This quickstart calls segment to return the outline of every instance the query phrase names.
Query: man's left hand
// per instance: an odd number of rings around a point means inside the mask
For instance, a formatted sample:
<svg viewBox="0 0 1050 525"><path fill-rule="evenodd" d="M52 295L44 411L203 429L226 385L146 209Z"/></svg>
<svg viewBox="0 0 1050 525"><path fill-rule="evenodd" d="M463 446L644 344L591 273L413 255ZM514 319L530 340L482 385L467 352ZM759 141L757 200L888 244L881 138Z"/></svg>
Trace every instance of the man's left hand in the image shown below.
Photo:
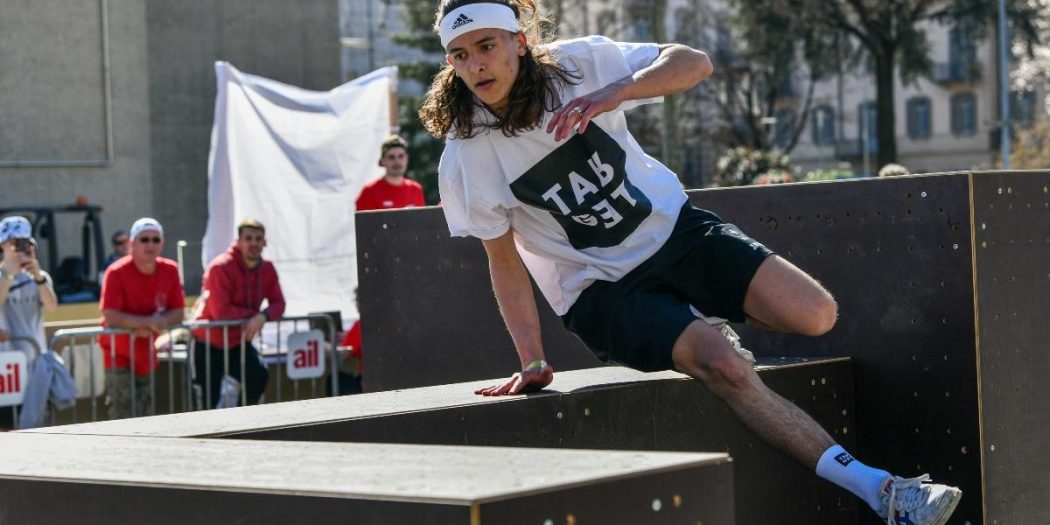
<svg viewBox="0 0 1050 525"><path fill-rule="evenodd" d="M36 258L25 256L22 265L23 269L32 276L35 280L39 280L41 277L41 270L39 262Z"/></svg>
<svg viewBox="0 0 1050 525"><path fill-rule="evenodd" d="M616 109L623 102L620 98L620 91L625 83L629 83L631 79L629 77L605 86L591 93L571 100L555 110L546 128L546 133L555 133L555 141L560 141L572 135L573 126L576 126L579 134L583 135L591 120L597 116Z"/></svg>
<svg viewBox="0 0 1050 525"><path fill-rule="evenodd" d="M243 332L243 337L245 341L251 341L259 334L267 319L266 315L260 312L249 319L249 320L245 325Z"/></svg>

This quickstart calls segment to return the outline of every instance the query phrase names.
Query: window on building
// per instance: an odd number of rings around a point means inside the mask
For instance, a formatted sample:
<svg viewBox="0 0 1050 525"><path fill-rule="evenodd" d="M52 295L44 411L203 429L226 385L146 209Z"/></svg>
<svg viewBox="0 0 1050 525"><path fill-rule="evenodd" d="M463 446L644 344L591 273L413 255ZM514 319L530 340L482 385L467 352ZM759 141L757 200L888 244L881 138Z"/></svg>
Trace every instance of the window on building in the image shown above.
<svg viewBox="0 0 1050 525"><path fill-rule="evenodd" d="M1010 111L1011 119L1015 125L1025 128L1030 128L1034 122L1035 110L1035 92L1030 91L1012 91L1010 99Z"/></svg>
<svg viewBox="0 0 1050 525"><path fill-rule="evenodd" d="M858 138L861 145L861 152L863 153L865 149L865 139L868 153L876 153L878 150L878 129L877 108L875 102L866 102L858 106Z"/></svg>
<svg viewBox="0 0 1050 525"><path fill-rule="evenodd" d="M973 72L976 67L976 41L972 32L964 28L959 27L955 27L951 29L949 37L949 65L950 73L952 78L961 79L971 77Z"/></svg>
<svg viewBox="0 0 1050 525"><path fill-rule="evenodd" d="M653 40L652 19L653 6L651 0L632 0L626 2L625 17L625 21L629 29L629 37L635 41L642 42L649 42Z"/></svg>
<svg viewBox="0 0 1050 525"><path fill-rule="evenodd" d="M774 136L773 139L775 145L781 149L786 149L792 140L796 125L796 114L794 110L788 109L780 109L775 112Z"/></svg>
<svg viewBox="0 0 1050 525"><path fill-rule="evenodd" d="M915 97L908 100L906 105L907 113L907 127L909 139L928 139L931 135L931 100L927 97Z"/></svg>
<svg viewBox="0 0 1050 525"><path fill-rule="evenodd" d="M975 134L977 126L976 107L976 96L972 93L960 93L952 96L951 101L951 123L952 133L956 135L967 136Z"/></svg>
<svg viewBox="0 0 1050 525"><path fill-rule="evenodd" d="M814 109L811 122L812 132L812 140L815 145L833 145L835 141L834 109L830 106L824 105Z"/></svg>

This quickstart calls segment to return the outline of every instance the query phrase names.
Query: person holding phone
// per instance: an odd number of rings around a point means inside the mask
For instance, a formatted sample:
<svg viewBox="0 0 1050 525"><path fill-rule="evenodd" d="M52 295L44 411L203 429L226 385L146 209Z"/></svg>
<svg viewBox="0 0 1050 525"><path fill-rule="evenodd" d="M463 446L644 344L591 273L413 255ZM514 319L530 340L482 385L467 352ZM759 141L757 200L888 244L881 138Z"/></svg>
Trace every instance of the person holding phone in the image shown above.
<svg viewBox="0 0 1050 525"><path fill-rule="evenodd" d="M24 352L30 364L46 346L44 327L44 312L54 312L58 303L50 275L42 269L36 256L36 243L32 236L32 224L23 216L10 216L0 220L0 246L3 256L0 266L0 302L3 306L3 327L7 334L2 334L3 338L20 338L9 342L12 349ZM36 347L22 338L31 338L37 342Z"/></svg>

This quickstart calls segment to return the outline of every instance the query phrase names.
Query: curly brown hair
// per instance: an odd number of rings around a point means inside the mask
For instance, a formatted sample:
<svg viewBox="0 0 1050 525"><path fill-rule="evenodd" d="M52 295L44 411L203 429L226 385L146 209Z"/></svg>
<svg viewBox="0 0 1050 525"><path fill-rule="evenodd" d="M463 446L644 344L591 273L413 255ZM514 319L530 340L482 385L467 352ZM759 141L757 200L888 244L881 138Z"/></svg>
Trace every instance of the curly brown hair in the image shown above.
<svg viewBox="0 0 1050 525"><path fill-rule="evenodd" d="M496 120L489 124L474 123L475 110L482 106L465 83L456 75L452 66L447 63L435 77L423 101L419 114L423 126L436 138L449 136L450 130L455 129L453 137L461 139L473 137L480 132L475 127L499 130L506 136L515 136L520 132L536 128L541 124L544 111L553 111L559 104L558 83L577 84L582 76L558 64L547 48L529 45L521 61L521 67L510 93L506 112L496 116ZM473 3L496 3L512 8L529 42L543 43L539 25L545 21L533 0L442 0L438 7L434 27L436 33L443 17L456 8Z"/></svg>

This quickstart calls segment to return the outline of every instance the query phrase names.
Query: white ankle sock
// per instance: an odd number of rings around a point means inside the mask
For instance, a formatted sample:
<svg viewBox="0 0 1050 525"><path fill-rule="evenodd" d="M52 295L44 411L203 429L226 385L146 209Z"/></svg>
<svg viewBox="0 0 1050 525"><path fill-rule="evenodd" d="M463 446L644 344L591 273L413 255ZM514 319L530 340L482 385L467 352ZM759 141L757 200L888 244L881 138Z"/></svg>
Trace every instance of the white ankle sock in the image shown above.
<svg viewBox="0 0 1050 525"><path fill-rule="evenodd" d="M874 510L878 512L881 505L881 499L879 491L881 484L891 475L887 472L882 470L869 467L857 460L839 445L834 445L824 452L817 464L816 471L819 476L849 491L867 503Z"/></svg>

